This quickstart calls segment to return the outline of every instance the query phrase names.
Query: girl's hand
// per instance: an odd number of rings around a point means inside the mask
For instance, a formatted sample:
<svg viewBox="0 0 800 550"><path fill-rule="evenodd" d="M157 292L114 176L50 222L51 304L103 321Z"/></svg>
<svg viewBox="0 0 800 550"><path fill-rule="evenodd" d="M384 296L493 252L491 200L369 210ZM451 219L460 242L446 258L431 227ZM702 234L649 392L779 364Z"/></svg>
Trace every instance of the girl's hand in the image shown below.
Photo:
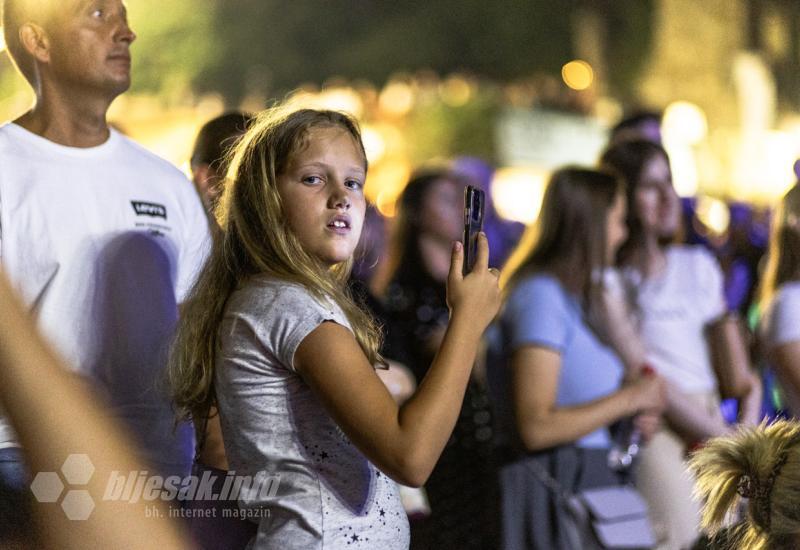
<svg viewBox="0 0 800 550"><path fill-rule="evenodd" d="M451 312L451 318L458 315L466 318L482 332L497 314L501 301L499 285L499 270L488 267L489 250L488 239L484 233L479 233L476 259L472 272L462 277L463 253L463 245L459 242L455 243L451 259L451 264L447 284L447 302Z"/></svg>

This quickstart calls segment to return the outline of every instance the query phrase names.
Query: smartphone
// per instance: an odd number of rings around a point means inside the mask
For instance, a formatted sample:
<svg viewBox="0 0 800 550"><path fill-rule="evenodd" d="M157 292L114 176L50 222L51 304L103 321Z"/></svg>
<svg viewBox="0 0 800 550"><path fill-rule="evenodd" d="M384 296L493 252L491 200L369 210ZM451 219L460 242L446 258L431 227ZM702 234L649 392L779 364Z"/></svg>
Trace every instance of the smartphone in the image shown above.
<svg viewBox="0 0 800 550"><path fill-rule="evenodd" d="M477 246L478 234L482 230L484 213L484 205L485 199L483 191L471 185L465 189L464 200L464 235L463 239L464 253L463 274L465 275L471 272L477 255Z"/></svg>

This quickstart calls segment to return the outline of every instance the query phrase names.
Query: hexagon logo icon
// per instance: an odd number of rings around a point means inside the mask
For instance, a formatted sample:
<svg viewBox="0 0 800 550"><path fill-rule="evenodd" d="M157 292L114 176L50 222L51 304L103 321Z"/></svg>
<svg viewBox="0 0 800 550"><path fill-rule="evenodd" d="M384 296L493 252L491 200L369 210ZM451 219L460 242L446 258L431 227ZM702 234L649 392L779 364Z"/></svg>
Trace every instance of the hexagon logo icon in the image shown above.
<svg viewBox="0 0 800 550"><path fill-rule="evenodd" d="M69 490L61 504L61 506L68 519L76 521L87 520L94 510L95 504L89 492L85 490Z"/></svg>
<svg viewBox="0 0 800 550"><path fill-rule="evenodd" d="M95 470L94 466L87 454L71 454L66 459L61 470L67 482L72 485L86 485L91 478Z"/></svg>
<svg viewBox="0 0 800 550"><path fill-rule="evenodd" d="M35 477L31 484L31 490L38 502L47 503L52 503L57 502L61 494L64 489L64 485L56 472L39 472Z"/></svg>

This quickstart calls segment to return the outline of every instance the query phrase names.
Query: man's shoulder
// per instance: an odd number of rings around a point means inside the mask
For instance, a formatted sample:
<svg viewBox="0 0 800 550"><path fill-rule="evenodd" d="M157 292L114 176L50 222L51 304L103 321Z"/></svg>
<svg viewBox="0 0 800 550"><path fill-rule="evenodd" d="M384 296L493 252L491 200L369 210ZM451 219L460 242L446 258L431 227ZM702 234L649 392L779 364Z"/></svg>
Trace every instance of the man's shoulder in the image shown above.
<svg viewBox="0 0 800 550"><path fill-rule="evenodd" d="M168 161L127 136L117 133L120 144L119 154L125 156L127 161L136 164L142 169L151 170L159 173L160 176L168 178L174 178L183 182L188 182L186 175L182 172L174 165Z"/></svg>
<svg viewBox="0 0 800 550"><path fill-rule="evenodd" d="M12 138L13 127L13 123L9 121L5 121L0 123L0 153L5 153L9 151L12 145L18 142Z"/></svg>

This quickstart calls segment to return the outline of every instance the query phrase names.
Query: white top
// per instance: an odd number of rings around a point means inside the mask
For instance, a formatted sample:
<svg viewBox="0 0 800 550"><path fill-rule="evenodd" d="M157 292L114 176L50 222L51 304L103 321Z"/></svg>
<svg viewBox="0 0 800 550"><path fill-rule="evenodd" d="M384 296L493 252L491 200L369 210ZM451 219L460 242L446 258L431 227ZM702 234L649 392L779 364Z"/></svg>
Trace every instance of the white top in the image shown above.
<svg viewBox="0 0 800 550"><path fill-rule="evenodd" d="M70 366L90 379L139 438L144 456L165 473L185 471L191 460L191 431L184 429L173 435L173 415L161 384L168 346L177 318L177 308L204 261L209 239L207 218L192 184L174 167L113 130L105 144L90 148L73 148L54 143L11 123L0 126L0 256L5 273L35 316L39 326ZM8 425L0 419L0 447L16 445Z"/></svg>
<svg viewBox="0 0 800 550"><path fill-rule="evenodd" d="M779 287L764 314L759 329L759 335L767 356L780 346L800 341L800 282L794 281L785 283ZM800 414L800 396L793 390L791 385L783 383L780 389L783 397L792 413L796 415ZM782 373L778 372L780 379Z"/></svg>
<svg viewBox="0 0 800 550"><path fill-rule="evenodd" d="M280 478L275 494L257 489L240 496L239 506L248 511L248 517L261 518L254 548L290 550L362 549L407 550L409 543L409 528L396 483L371 464L340 429L311 389L294 369L294 355L301 342L324 321L331 320L349 329L350 325L341 309L333 303L320 303L302 286L266 277L255 277L229 297L220 331L220 350L217 357L215 378L221 425L230 466L237 474L259 479Z"/></svg>
<svg viewBox="0 0 800 550"><path fill-rule="evenodd" d="M785 344L800 341L800 282L789 282L780 286L764 314L760 328L762 340L766 351L771 351L775 348Z"/></svg>
<svg viewBox="0 0 800 550"><path fill-rule="evenodd" d="M639 273L633 270L626 270L624 274L626 281L634 286L641 334L649 362L661 375L687 393L708 393L716 390L717 382L711 362L705 327L726 312L723 290L723 276L717 261L708 250L700 246L672 245L666 251L666 267L661 274L643 281Z"/></svg>

